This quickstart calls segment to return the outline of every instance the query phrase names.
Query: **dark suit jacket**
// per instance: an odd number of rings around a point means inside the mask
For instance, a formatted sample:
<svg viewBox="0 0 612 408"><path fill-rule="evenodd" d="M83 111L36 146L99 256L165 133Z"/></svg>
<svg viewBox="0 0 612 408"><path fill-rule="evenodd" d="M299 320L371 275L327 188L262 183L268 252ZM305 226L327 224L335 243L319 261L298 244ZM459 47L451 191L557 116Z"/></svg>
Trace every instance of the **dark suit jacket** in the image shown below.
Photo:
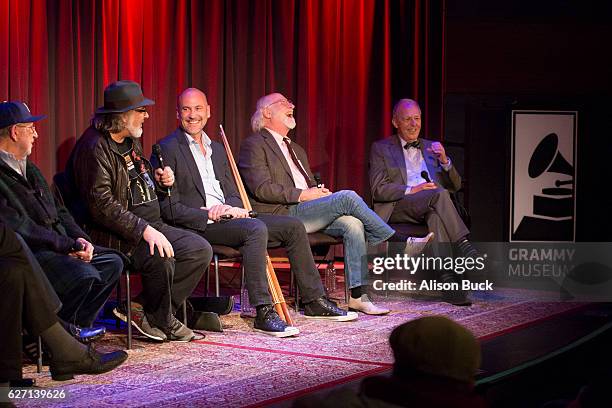
<svg viewBox="0 0 612 408"><path fill-rule="evenodd" d="M294 182L289 165L275 139L267 130L263 130L250 136L242 142L240 152L238 166L254 210L262 213L283 214L288 214L288 207L299 203L299 196L302 190L295 187ZM306 154L302 147L293 142L291 144L298 158L303 165L309 177L314 180Z"/></svg>
<svg viewBox="0 0 612 408"><path fill-rule="evenodd" d="M82 237L91 242L91 238L79 227L65 207L55 200L46 181L36 166L28 160L26 167L27 180L7 165L4 161L0 159L0 210L4 219L10 228L21 235L33 252L41 250L49 250L63 254L69 253L74 244L76 238Z"/></svg>
<svg viewBox="0 0 612 408"><path fill-rule="evenodd" d="M372 146L370 156L369 180L372 193L373 205L374 210L383 220L388 221L397 202L405 197L405 191L407 187L407 178L405 161L399 135L393 135L392 137L375 142ZM434 141L421 138L422 143L421 148L431 180L451 192L457 192L461 187L461 177L453 165L448 172L444 170L435 156L427 150Z"/></svg>
<svg viewBox="0 0 612 408"><path fill-rule="evenodd" d="M172 168L175 175L175 182L172 188L170 198L163 194L158 195L161 208L162 216L167 223L173 223L170 205L171 200L174 219L174 223L178 226L201 232L206 228L208 217L207 211L201 210L200 207L206 207L206 193L194 158L192 154L186 137L183 131L179 128L159 142L161 148L164 165ZM220 184L225 197L225 203L231 206L243 208L242 202L230 170L225 149L221 143L212 141L212 158L215 175ZM160 167L157 159L154 154L150 160L154 168Z"/></svg>

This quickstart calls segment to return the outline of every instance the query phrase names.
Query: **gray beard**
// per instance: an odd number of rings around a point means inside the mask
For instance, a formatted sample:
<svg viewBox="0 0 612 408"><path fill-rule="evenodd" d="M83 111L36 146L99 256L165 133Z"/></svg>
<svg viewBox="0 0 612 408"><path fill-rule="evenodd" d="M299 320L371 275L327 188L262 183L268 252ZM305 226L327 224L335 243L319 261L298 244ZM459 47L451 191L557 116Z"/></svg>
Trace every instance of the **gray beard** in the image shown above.
<svg viewBox="0 0 612 408"><path fill-rule="evenodd" d="M291 118L286 116L283 119L283 124L290 129L294 129L296 127L296 123L295 118Z"/></svg>
<svg viewBox="0 0 612 408"><path fill-rule="evenodd" d="M138 139L142 136L143 132L143 128L142 127L134 128L127 127L129 133L132 138Z"/></svg>

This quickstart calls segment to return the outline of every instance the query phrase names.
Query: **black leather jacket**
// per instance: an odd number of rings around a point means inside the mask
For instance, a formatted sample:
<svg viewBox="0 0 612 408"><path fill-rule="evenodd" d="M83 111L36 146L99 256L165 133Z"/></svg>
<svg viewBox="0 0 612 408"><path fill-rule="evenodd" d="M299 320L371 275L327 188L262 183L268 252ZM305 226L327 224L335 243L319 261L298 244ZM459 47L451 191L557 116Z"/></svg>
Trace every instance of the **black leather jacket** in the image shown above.
<svg viewBox="0 0 612 408"><path fill-rule="evenodd" d="M111 143L110 134L105 134L90 126L84 133L75 145L67 165L66 171L70 183L78 194L78 201L86 206L85 219L80 220L85 226L86 230L97 244L116 249L128 255L141 239L145 229L150 224L128 210L129 184L127 165L123 157L118 151L115 143ZM138 140L134 139L133 147L136 153L143 157L142 148Z"/></svg>

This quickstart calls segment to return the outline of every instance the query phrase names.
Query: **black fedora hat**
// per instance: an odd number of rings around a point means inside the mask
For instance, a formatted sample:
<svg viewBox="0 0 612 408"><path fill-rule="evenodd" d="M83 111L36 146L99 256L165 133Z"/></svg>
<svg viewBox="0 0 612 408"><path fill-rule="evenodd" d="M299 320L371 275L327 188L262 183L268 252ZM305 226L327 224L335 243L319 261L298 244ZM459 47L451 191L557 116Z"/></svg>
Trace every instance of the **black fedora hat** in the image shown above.
<svg viewBox="0 0 612 408"><path fill-rule="evenodd" d="M110 84L104 89L104 104L105 105L95 110L97 114L109 113L118 113L125 112L144 106L148 106L156 103L152 100L145 98L139 84L133 81L127 80L121 80Z"/></svg>

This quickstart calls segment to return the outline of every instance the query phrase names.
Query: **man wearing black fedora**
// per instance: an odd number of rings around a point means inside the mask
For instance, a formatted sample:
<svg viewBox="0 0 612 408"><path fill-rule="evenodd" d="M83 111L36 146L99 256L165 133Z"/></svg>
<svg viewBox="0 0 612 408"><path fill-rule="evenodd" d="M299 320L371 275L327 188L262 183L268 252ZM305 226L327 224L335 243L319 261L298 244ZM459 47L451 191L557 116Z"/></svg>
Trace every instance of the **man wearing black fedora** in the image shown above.
<svg viewBox="0 0 612 408"><path fill-rule="evenodd" d="M58 315L75 337L83 341L91 341L104 335L105 328L91 328L100 310L112 292L123 268L123 264L120 255L109 249L92 245L93 240L80 228L64 206L55 200L47 182L38 168L28 159L38 135L34 122L44 119L45 115L33 116L25 103L18 101L0 103L0 213L9 227L19 234L28 245L62 303Z"/></svg>
<svg viewBox="0 0 612 408"><path fill-rule="evenodd" d="M143 290L139 300L143 308L135 303L131 306L134 326L144 335L154 340L191 341L196 335L173 316L177 309L194 290L212 257L212 249L209 243L199 235L167 225L162 222L157 195L158 190L166 191L174 184L174 174L169 167L153 170L150 163L144 156L139 140L142 135L144 120L149 117L146 107L155 104L152 100L145 98L140 87L136 82L125 80L112 83L104 90L104 105L96 110L90 126L76 143L66 168L68 182L86 208L74 211L97 242L119 250L128 256L134 269L141 273ZM119 316L125 319L124 313L119 311Z"/></svg>

